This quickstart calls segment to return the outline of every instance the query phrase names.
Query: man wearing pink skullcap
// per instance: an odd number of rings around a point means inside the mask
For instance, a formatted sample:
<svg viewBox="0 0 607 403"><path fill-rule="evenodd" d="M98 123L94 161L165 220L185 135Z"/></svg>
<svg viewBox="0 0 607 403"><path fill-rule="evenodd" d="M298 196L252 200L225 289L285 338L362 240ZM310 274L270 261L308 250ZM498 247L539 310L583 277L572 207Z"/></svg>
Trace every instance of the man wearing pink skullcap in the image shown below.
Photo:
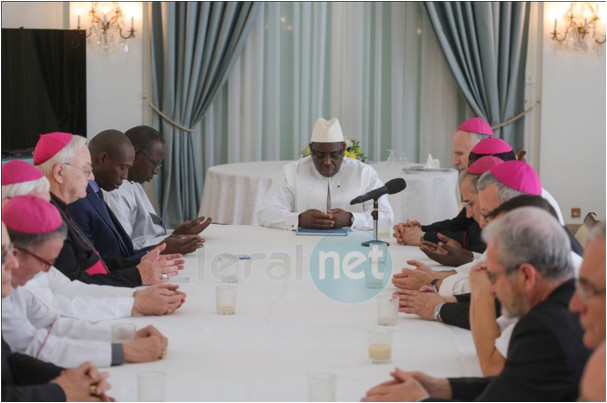
<svg viewBox="0 0 607 403"><path fill-rule="evenodd" d="M516 157L510 145L505 141L501 139L493 137L491 137L480 141L471 151L468 157L468 164L470 165L479 158L485 156L492 156L497 157L504 161L516 160Z"/></svg>
<svg viewBox="0 0 607 403"><path fill-rule="evenodd" d="M91 363L85 363L74 369L65 369L23 354L13 352L2 337L2 388L2 401L84 401L91 398L91 393L108 402L108 397L103 394L108 387L105 381L108 373L100 373ZM2 299L8 298L12 291L11 284L13 272L17 271L19 264L14 255L14 248L4 222L2 224ZM92 393L92 387L96 389Z"/></svg>
<svg viewBox="0 0 607 403"><path fill-rule="evenodd" d="M13 289L9 298L2 301L2 335L12 350L30 355L61 366L74 367L84 360L89 360L99 366L119 365L125 362L140 362L153 361L163 358L167 345L167 339L153 327L149 326L139 331L136 340L132 342L111 344L111 328L105 324L97 324L60 316L53 308L29 297L22 287L41 271L48 271L62 249L67 229L59 212L51 203L33 195L15 196L7 202L2 210L2 219L14 244L14 255L20 268L12 273L11 285Z"/></svg>
<svg viewBox="0 0 607 403"><path fill-rule="evenodd" d="M394 226L394 236L400 244L419 246L422 240L437 244L440 240L438 236L439 232L447 237L451 238L470 251L482 253L486 247L480 236L480 228L469 234L468 230L476 222L471 218L466 217L466 212L463 208L455 218L426 225L422 225L417 220L409 220ZM468 165L469 154L473 148L478 147L481 143L489 141L493 144L503 143L511 150L509 146L502 140L492 138L493 133L489 125L480 118L472 118L461 124L453 137L454 165L464 171ZM490 155L495 154L495 147L480 147L475 157ZM514 153L496 153L498 157L506 159L514 158Z"/></svg>
<svg viewBox="0 0 607 403"><path fill-rule="evenodd" d="M74 222L67 209L68 205L86 196L88 181L93 179L90 154L86 144L86 139L80 136L63 133L50 133L41 136L34 152L34 161L38 169L44 173L50 184L51 201L61 214L68 229L67 239L54 265L70 279L77 279L86 283L133 287L166 282L168 278L177 274L177 270L183 268L183 260L174 260L182 257L178 254L159 256L165 246L160 246L151 251L143 259L101 256Z"/></svg>
<svg viewBox="0 0 607 403"><path fill-rule="evenodd" d="M17 195L34 194L46 200L50 200L50 184L42 172L27 162L20 160L11 160L2 166L2 199L9 199Z"/></svg>
<svg viewBox="0 0 607 403"><path fill-rule="evenodd" d="M542 194L541 182L534 169L525 162L517 161L507 161L494 166L480 177L476 185L480 207L480 227L484 228L487 222L485 217L501 204L517 196L524 194L538 195ZM454 274L444 277L447 273L433 272L426 266L416 261L412 261L418 270L405 269L405 275L398 275L396 285L401 288L416 290L425 285L433 285L444 296L466 293L470 291L468 280L471 263L457 267Z"/></svg>
<svg viewBox="0 0 607 403"><path fill-rule="evenodd" d="M466 243L466 238L470 236L481 236L481 230L479 223L481 220L480 205L478 201L478 193L476 189L476 185L480 176L495 166L504 162L500 158L491 156L484 156L472 163L465 172L460 173L460 186L465 212L468 219L473 218L475 222L472 224L464 234L464 243ZM432 242L422 241L420 248L427 256L441 264L441 265L455 267L465 264L473 260L473 253L461 247L460 244L439 233L438 238L445 243L442 247ZM449 272L441 272L441 278L446 276Z"/></svg>
<svg viewBox="0 0 607 403"><path fill-rule="evenodd" d="M453 136L453 164L460 170L465 170L468 165L468 156L473 147L482 140L494 135L489 123L478 117L475 117L467 120L458 126L458 129Z"/></svg>
<svg viewBox="0 0 607 403"><path fill-rule="evenodd" d="M162 315L174 312L184 302L185 294L177 290L178 286L167 284L159 284L134 291L130 288L87 284L77 280L71 281L53 265L48 272L42 272L33 279L27 282L23 288L32 298L36 298L45 305L55 307L59 314L70 317L95 321L120 318L135 315ZM7 200L7 195L11 197L33 194L50 201L49 186L48 181L38 169L24 161L14 160L4 165L2 171L2 190L3 200ZM39 183L46 184L46 193L38 191Z"/></svg>
<svg viewBox="0 0 607 403"><path fill-rule="evenodd" d="M508 200L521 194L525 194L540 195L548 201L553 207L557 213L561 225L564 225L560 209L557 202L546 190L542 188L540 179L536 172L532 166L523 161L508 161L491 169L489 173L484 174L478 183L479 197L486 202L480 202L483 207L483 216L487 215L500 204Z"/></svg>

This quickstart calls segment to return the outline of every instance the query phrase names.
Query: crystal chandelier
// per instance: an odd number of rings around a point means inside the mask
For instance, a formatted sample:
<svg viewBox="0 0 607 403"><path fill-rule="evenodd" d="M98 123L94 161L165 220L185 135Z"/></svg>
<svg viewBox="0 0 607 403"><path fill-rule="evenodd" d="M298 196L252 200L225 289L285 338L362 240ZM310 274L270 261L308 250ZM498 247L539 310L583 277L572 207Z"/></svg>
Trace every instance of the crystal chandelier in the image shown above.
<svg viewBox="0 0 607 403"><path fill-rule="evenodd" d="M605 17L599 15L599 3L583 2L571 2L566 11L554 19L554 27L551 36L557 46L562 49L578 51L584 53L597 53L602 51L605 40ZM601 10L604 15L605 4Z"/></svg>
<svg viewBox="0 0 607 403"><path fill-rule="evenodd" d="M123 52L127 53L129 49L128 47L127 40L135 37L134 20L134 16L130 17L130 29L127 30L123 19L124 14L117 2L93 2L90 11L88 12L90 19L90 26L87 30L86 36L88 43L109 53L112 47L119 46ZM81 17L78 10L77 23L78 29L81 29Z"/></svg>

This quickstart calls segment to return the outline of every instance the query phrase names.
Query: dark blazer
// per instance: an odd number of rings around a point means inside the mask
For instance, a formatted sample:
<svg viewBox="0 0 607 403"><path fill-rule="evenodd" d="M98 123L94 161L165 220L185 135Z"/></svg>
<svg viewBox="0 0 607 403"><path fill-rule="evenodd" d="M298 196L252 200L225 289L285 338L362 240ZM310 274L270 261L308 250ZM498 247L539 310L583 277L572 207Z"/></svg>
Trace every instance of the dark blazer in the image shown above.
<svg viewBox="0 0 607 403"><path fill-rule="evenodd" d="M446 236L455 240L461 244L466 249L475 252L482 253L486 250L486 245L482 239L481 234L482 230L477 222L472 218L466 217L466 210L464 207L455 218L442 221L427 225L422 225L421 228L425 233L424 240L435 243L440 241L436 234L439 232Z"/></svg>
<svg viewBox="0 0 607 403"><path fill-rule="evenodd" d="M82 241L76 230L68 218L69 214L64 203L59 199L55 195L51 194L51 203L55 205L60 212L63 220L67 227L68 231L63 247L55 261L54 266L64 274L71 280L79 280L85 283L129 287L141 286L142 282L139 270L135 267L139 262L140 259L135 258L103 257L103 261L110 272L107 274L101 274L89 275L85 270L93 266L100 259L96 252Z"/></svg>
<svg viewBox="0 0 607 403"><path fill-rule="evenodd" d="M95 248L102 256L123 257L141 257L151 248L147 248L140 250L134 250L132 242L129 236L125 231L117 218L105 202L94 191L89 183L86 190L88 192L86 197L68 205L67 209L71 217L78 227L91 242Z"/></svg>
<svg viewBox="0 0 607 403"><path fill-rule="evenodd" d="M454 295L457 301L454 303L447 303L442 306L440 310L440 317L443 323L470 330L470 319L469 321L470 314L471 294L469 293L464 294ZM498 299L495 299L495 305L496 317L501 316L501 306Z"/></svg>
<svg viewBox="0 0 607 403"><path fill-rule="evenodd" d="M579 395L578 387L583 370L590 353L582 343L583 333L578 316L568 311L568 304L575 290L574 280L570 279L555 289L549 297L534 307L518 321L512 333L504 368L498 376L483 378L449 378L454 400L501 401L575 401Z"/></svg>
<svg viewBox="0 0 607 403"><path fill-rule="evenodd" d="M58 377L63 369L52 364L44 362L26 355L16 353L12 353L7 343L2 339L1 346L2 350L1 363L2 373L2 391L1 396L3 401L66 401L66 396L62 388L57 384L47 382Z"/></svg>

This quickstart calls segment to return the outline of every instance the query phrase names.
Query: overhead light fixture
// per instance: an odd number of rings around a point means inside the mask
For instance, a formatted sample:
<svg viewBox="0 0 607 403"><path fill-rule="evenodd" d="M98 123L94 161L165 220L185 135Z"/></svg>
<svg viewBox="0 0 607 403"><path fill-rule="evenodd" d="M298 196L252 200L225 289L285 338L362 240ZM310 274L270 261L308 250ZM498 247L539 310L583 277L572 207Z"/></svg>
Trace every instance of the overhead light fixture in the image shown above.
<svg viewBox="0 0 607 403"><path fill-rule="evenodd" d="M605 5L603 4L599 13L599 7L600 3L582 2L571 2L566 11L560 10L554 18L554 26L550 36L560 48L582 52L597 53L602 50L605 43Z"/></svg>
<svg viewBox="0 0 607 403"><path fill-rule="evenodd" d="M127 53L129 49L128 47L127 40L135 37L134 20L134 15L130 15L130 29L124 24L124 14L118 2L93 2L91 8L88 13L90 18L90 26L87 28L81 28L81 19L80 10L76 10L77 16L77 28L87 30L86 36L90 44L110 53L112 47L119 46L123 52Z"/></svg>

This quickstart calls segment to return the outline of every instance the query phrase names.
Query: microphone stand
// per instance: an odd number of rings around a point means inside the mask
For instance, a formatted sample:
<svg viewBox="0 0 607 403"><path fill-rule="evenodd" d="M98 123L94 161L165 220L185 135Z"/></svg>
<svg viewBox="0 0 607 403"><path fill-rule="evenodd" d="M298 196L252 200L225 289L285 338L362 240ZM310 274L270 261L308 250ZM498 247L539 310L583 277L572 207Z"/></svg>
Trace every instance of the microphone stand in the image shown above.
<svg viewBox="0 0 607 403"><path fill-rule="evenodd" d="M386 246L390 245L388 243L383 241L379 240L378 235L378 198L380 197L377 197L373 199L373 210L371 214L373 218L374 222L374 237L372 240L363 242L360 245L368 247L374 244L379 244L377 245L385 244Z"/></svg>

